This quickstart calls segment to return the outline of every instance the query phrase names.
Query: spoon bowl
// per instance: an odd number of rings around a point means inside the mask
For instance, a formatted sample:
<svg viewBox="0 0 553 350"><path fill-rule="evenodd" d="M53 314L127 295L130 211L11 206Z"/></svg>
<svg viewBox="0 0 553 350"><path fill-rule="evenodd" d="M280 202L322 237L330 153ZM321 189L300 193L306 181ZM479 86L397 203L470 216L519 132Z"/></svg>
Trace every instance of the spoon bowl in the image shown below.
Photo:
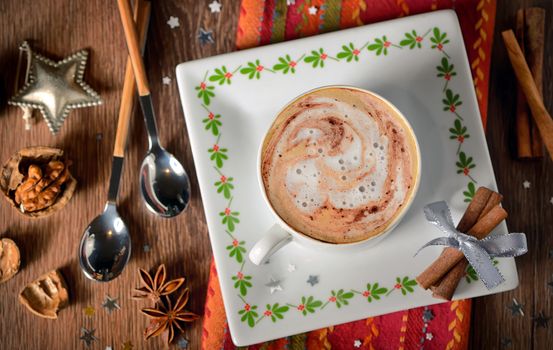
<svg viewBox="0 0 553 350"><path fill-rule="evenodd" d="M142 196L148 209L154 213L167 218L176 216L187 208L190 197L190 182L186 172L182 165L175 157L160 146L156 145L150 149L142 163L140 174L140 184Z"/></svg>
<svg viewBox="0 0 553 350"><path fill-rule="evenodd" d="M131 238L127 227L119 215L114 204L108 202L103 213L95 218L85 230L80 244L79 253L80 266L84 274L89 278L97 281L106 282L110 281L118 276L124 269L131 255Z"/></svg>

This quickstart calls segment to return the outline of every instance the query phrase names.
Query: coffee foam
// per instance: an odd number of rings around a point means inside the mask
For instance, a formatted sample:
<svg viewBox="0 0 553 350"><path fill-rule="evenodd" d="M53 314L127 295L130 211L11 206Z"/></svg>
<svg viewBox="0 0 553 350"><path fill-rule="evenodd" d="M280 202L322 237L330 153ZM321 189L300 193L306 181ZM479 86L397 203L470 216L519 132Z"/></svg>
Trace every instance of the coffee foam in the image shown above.
<svg viewBox="0 0 553 350"><path fill-rule="evenodd" d="M262 156L262 171L264 184L268 198L278 214L292 227L316 239L337 243L355 242L377 234L386 228L408 197L414 186L416 158L414 142L411 135L392 109L375 97L356 90L333 88L318 91L299 99L281 113L266 140Z"/></svg>

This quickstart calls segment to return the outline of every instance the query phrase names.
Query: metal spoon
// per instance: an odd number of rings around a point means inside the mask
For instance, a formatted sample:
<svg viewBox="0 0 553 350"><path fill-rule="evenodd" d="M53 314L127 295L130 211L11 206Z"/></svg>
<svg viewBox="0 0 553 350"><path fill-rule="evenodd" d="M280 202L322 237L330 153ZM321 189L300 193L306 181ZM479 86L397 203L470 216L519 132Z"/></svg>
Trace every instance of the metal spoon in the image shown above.
<svg viewBox="0 0 553 350"><path fill-rule="evenodd" d="M79 254L80 266L86 277L94 280L106 282L116 278L124 269L130 257L131 251L131 238L127 227L117 211L116 202L124 158L124 153L134 98L135 84L131 64L127 61L115 143L112 162L112 170L108 193L108 199L103 213L95 218L84 231L80 245ZM134 17L138 18L137 24L141 30L141 36L143 44L151 9L149 2L137 1Z"/></svg>
<svg viewBox="0 0 553 350"><path fill-rule="evenodd" d="M149 149L142 164L140 174L140 184L142 196L147 207L150 211L163 217L174 217L186 209L190 198L190 184L188 176L183 167L175 157L161 146L158 138L152 99L143 61L139 51L136 30L132 22L130 5L128 0L118 0L119 9L129 52L139 93L139 99L144 116L149 139Z"/></svg>

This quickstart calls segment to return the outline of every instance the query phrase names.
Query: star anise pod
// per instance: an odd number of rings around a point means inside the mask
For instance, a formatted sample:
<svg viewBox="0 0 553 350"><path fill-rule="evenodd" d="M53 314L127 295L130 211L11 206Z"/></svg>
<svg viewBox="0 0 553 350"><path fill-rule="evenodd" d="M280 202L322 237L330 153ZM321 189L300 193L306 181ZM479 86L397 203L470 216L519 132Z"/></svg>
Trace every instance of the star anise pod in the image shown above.
<svg viewBox="0 0 553 350"><path fill-rule="evenodd" d="M167 330L167 341L169 345L173 340L177 329L183 332L183 323L191 322L199 318L199 316L184 309L189 299L189 289L185 288L181 293L173 307L170 300L167 296L153 308L145 308L141 310L141 312L152 319L150 324L144 333L145 339L147 340L152 337L158 336Z"/></svg>
<svg viewBox="0 0 553 350"><path fill-rule="evenodd" d="M135 290L138 294L133 295L133 299L143 299L145 298L150 299L156 303L160 302L160 296L166 296L174 292L184 283L185 279L181 278L176 279L165 282L166 278L166 269L164 264L161 264L158 268L156 273L153 278L148 272L142 269L139 269L139 275L143 286L139 288L135 288Z"/></svg>

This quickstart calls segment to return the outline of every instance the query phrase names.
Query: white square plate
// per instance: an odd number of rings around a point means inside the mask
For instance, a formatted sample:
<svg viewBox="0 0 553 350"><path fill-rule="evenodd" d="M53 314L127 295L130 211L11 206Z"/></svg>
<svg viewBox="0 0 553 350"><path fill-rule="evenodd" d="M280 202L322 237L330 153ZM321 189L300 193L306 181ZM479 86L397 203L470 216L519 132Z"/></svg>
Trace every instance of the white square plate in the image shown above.
<svg viewBox="0 0 553 350"><path fill-rule="evenodd" d="M440 199L449 202L455 221L460 218L476 186L496 187L459 24L454 11L439 11L184 63L177 67L178 83L216 263L232 338L236 345L243 346L368 317L441 302L414 284L414 277L436 258L442 248L427 248L415 258L414 253L427 241L440 236L440 232L424 220L423 206ZM420 144L422 159L421 185L413 205L395 230L374 248L346 256L339 254L322 254L292 243L271 257L269 265L255 266L247 260L247 251L275 221L262 199L256 176L256 156L262 136L281 107L296 96L313 88L331 84L350 85L374 91L389 100L401 110L412 125ZM470 298L516 288L518 280L514 258L499 259L498 267L507 281L490 292L470 272L457 289L455 298ZM279 281L282 290L271 291L267 284L272 278ZM310 276L316 276L319 282L313 285L307 282ZM495 229L499 233L507 233L506 224Z"/></svg>

